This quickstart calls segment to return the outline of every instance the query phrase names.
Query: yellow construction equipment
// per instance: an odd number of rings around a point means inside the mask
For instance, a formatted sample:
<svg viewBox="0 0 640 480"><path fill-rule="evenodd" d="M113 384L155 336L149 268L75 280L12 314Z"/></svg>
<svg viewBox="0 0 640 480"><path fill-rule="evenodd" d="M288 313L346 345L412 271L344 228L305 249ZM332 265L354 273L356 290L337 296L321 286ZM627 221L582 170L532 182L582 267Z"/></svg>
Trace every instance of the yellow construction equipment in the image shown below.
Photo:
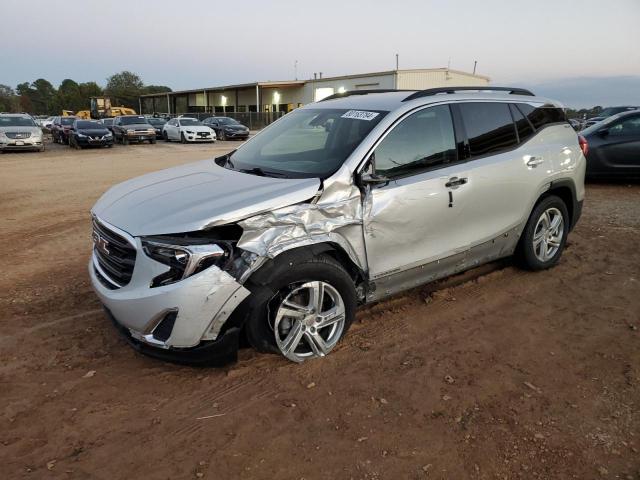
<svg viewBox="0 0 640 480"><path fill-rule="evenodd" d="M109 97L90 97L90 117L96 119L106 118L124 115L135 115L137 114L135 110L124 106L114 107L111 106L111 101Z"/></svg>

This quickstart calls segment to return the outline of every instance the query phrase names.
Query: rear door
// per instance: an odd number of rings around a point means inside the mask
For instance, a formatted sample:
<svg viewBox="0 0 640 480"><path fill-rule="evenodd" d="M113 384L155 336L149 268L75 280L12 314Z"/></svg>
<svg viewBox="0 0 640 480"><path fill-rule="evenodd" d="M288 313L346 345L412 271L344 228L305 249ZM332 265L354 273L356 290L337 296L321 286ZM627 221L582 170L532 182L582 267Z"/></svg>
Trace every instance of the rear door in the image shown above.
<svg viewBox="0 0 640 480"><path fill-rule="evenodd" d="M465 242L471 247L502 237L500 242L495 242L498 250L504 242L504 235L516 235L511 230L520 225L528 215L532 205L553 168L553 163L546 143L533 138L534 128L522 114L507 103L495 102L465 102L457 105L468 141L468 194L470 198L465 207L462 221L465 226Z"/></svg>

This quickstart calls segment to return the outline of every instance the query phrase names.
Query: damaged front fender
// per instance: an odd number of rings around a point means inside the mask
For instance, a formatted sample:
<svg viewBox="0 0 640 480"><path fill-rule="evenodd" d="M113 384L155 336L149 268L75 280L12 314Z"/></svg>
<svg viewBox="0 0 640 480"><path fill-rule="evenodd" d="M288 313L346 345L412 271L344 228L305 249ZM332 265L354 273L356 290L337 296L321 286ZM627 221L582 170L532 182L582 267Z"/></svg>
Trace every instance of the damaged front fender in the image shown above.
<svg viewBox="0 0 640 480"><path fill-rule="evenodd" d="M326 242L335 243L343 249L355 265L364 273L367 269L366 254L362 229L363 215L361 192L352 182L350 172L344 167L312 202L297 204L254 216L239 222L244 232L236 246L262 257L274 258L283 252L295 248Z"/></svg>

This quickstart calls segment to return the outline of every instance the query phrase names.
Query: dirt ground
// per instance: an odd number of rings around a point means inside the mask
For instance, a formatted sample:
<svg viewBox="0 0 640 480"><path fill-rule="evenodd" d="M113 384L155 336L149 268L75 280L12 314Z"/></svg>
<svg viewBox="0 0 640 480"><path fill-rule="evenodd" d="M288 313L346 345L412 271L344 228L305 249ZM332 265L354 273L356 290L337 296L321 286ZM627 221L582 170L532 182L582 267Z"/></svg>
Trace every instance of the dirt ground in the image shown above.
<svg viewBox="0 0 640 480"><path fill-rule="evenodd" d="M420 288L359 311L356 323L340 346L326 359L295 365L278 357L242 350L238 364L228 369L200 369L177 366L141 356L132 350L107 321L88 281L87 264L90 252L90 207L108 186L139 174L225 152L237 144L223 141L215 145L138 145L80 152L52 144L46 153L0 154L0 479L424 479L429 478L640 479L640 185L588 184L584 213L557 268L528 274L502 261L438 284Z"/></svg>

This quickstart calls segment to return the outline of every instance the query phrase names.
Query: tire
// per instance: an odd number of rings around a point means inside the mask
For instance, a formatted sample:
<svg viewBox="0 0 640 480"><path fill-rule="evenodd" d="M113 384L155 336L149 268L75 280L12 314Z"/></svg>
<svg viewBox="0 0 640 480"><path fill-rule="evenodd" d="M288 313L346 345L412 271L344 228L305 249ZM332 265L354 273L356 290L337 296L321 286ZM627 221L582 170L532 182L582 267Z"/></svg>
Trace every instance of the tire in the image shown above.
<svg viewBox="0 0 640 480"><path fill-rule="evenodd" d="M163 137L165 142L170 142L169 136L168 135L166 131L163 132Z"/></svg>
<svg viewBox="0 0 640 480"><path fill-rule="evenodd" d="M40 148L39 147L39 152L44 152L46 148L44 142Z"/></svg>
<svg viewBox="0 0 640 480"><path fill-rule="evenodd" d="M523 232L515 257L523 268L534 271L544 270L552 267L558 263L564 249L569 231L569 216L567 207L563 200L553 194L541 199L533 210ZM562 222L558 225L554 226L554 222Z"/></svg>
<svg viewBox="0 0 640 480"><path fill-rule="evenodd" d="M121 140L123 145L129 145L129 140L127 136L126 135L122 135Z"/></svg>
<svg viewBox="0 0 640 480"><path fill-rule="evenodd" d="M180 140L182 144L186 144L187 142L186 138L185 137L183 132L181 132L180 136Z"/></svg>
<svg viewBox="0 0 640 480"><path fill-rule="evenodd" d="M226 136L223 130L221 130L219 135L217 137L218 140L222 141L226 141Z"/></svg>
<svg viewBox="0 0 640 480"><path fill-rule="evenodd" d="M355 316L357 300L354 283L342 265L328 255L315 256L309 252L294 251L282 255L259 271L245 284L252 292L239 309L244 318L246 338L257 351L280 354L295 362L328 354L348 330ZM309 291L308 297L302 297L301 303L313 304L309 294L320 283L324 287L322 291L326 306L316 307L322 313L334 310L343 314L332 317L335 322L322 327L318 327L320 320L311 310L303 314L298 310L288 309L299 315L307 315L298 319L280 315L281 309L285 300L289 301L301 292ZM293 334L295 329L301 333L299 348L286 352L284 346L289 334ZM328 348L320 350L316 342L313 349L310 342L319 335L326 335L321 344Z"/></svg>
<svg viewBox="0 0 640 480"><path fill-rule="evenodd" d="M149 142L151 144L156 144L156 139L154 138L152 139L150 139Z"/></svg>

